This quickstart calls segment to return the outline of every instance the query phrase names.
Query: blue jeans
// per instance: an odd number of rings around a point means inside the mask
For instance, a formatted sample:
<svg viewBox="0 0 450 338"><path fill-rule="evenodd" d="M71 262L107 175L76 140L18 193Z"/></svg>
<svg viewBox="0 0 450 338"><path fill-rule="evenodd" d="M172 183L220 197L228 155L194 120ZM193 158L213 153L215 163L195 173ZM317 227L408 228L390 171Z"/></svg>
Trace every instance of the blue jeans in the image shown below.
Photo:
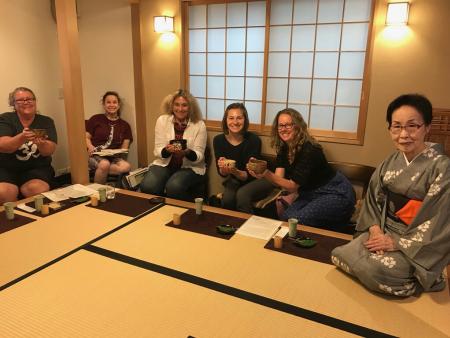
<svg viewBox="0 0 450 338"><path fill-rule="evenodd" d="M204 183L204 175L196 174L192 169L184 168L174 171L167 167L152 165L147 172L140 185L140 190L145 193L168 197L192 202L196 196L193 196L192 192L195 188Z"/></svg>

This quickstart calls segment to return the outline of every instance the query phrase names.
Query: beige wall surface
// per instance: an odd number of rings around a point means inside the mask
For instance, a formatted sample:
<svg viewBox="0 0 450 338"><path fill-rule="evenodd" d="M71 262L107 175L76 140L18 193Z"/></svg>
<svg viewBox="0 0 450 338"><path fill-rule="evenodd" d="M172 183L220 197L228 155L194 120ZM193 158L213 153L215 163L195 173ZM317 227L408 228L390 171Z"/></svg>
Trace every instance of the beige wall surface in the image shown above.
<svg viewBox="0 0 450 338"><path fill-rule="evenodd" d="M35 92L38 99L38 110L54 119L58 132L58 146L53 158L53 165L57 174L65 172L70 166L67 149L66 123L62 88L61 69L59 58L56 24L51 15L49 0L18 0L12 1L0 0L0 12L4 14L0 23L0 43L4 48L0 56L0 71L2 75L0 86L0 107L2 112L11 110L7 103L8 93L17 86L28 86ZM136 134L135 119L133 71L131 32L131 16L129 2L125 0L77 0L84 99L86 118L94 114L102 112L100 104L101 95L107 90L117 90L124 100L123 118L130 123L134 137ZM137 164L136 143L132 143L129 159L134 168Z"/></svg>
<svg viewBox="0 0 450 338"><path fill-rule="evenodd" d="M142 63L143 73L144 93L147 117L147 147L149 162L153 162L154 138L154 129L157 117L160 115L159 107L161 102L165 96L177 90L180 86L181 58L181 42L180 37L181 30L180 1L176 0L140 0L141 18ZM153 17L162 15L175 16L175 34L160 34L153 31Z"/></svg>
<svg viewBox="0 0 450 338"><path fill-rule="evenodd" d="M12 111L7 102L8 94L15 88L19 86L28 87L34 91L37 97L37 107L42 114L52 117L55 122L58 133L58 145L53 158L53 165L57 173L65 170L68 166L66 123L63 101L59 96L62 85L58 49L56 26L50 11L50 2L46 0L0 0L0 12L2 16L0 23L0 44L2 48L0 55L0 72L2 80L0 82L0 112Z"/></svg>
<svg viewBox="0 0 450 338"><path fill-rule="evenodd" d="M102 95L109 90L117 91L123 100L121 117L130 124L135 141L136 134L134 85L130 6L128 0L77 0L78 19L82 75L84 108L86 119L95 114L104 112L100 103ZM137 142L132 142L128 158L133 168L137 168Z"/></svg>

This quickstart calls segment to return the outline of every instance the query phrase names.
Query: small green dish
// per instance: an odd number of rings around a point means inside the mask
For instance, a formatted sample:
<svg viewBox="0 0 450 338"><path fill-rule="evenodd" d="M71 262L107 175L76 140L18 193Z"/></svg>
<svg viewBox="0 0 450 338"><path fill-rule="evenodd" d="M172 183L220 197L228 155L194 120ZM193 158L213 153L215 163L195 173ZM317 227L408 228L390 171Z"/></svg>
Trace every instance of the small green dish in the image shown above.
<svg viewBox="0 0 450 338"><path fill-rule="evenodd" d="M237 229L230 225L220 225L216 226L218 233L226 235L234 234L236 230Z"/></svg>
<svg viewBox="0 0 450 338"><path fill-rule="evenodd" d="M314 247L317 243L318 242L308 237L302 237L294 240L294 244L300 247L306 248L310 248Z"/></svg>
<svg viewBox="0 0 450 338"><path fill-rule="evenodd" d="M80 197L75 199L71 199L71 202L77 204L83 203L88 201L90 198L87 196L82 196L84 197Z"/></svg>

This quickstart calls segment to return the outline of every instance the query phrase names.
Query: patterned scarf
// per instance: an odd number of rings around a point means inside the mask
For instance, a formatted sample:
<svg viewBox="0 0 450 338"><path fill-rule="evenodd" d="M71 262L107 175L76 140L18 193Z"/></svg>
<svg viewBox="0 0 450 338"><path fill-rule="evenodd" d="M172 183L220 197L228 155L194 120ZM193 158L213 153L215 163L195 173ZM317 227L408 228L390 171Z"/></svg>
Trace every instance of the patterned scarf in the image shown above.
<svg viewBox="0 0 450 338"><path fill-rule="evenodd" d="M172 156L168 166L171 170L175 171L181 168L183 161L183 159L184 155L180 153L179 154L174 153ZM188 124L187 121L182 123L179 122L174 120L174 124L175 138L177 140L179 140L183 139L183 135L185 130L186 129Z"/></svg>

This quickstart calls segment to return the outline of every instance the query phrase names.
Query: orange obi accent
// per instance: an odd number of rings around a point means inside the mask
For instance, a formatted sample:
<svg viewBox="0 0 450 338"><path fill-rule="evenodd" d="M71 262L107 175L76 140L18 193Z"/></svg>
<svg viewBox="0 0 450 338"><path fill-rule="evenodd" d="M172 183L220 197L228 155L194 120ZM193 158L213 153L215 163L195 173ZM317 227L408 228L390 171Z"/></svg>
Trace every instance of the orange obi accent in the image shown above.
<svg viewBox="0 0 450 338"><path fill-rule="evenodd" d="M421 207L423 202L418 200L413 200L411 199L399 210L394 214L405 223L405 224L410 225L413 219L415 218Z"/></svg>

